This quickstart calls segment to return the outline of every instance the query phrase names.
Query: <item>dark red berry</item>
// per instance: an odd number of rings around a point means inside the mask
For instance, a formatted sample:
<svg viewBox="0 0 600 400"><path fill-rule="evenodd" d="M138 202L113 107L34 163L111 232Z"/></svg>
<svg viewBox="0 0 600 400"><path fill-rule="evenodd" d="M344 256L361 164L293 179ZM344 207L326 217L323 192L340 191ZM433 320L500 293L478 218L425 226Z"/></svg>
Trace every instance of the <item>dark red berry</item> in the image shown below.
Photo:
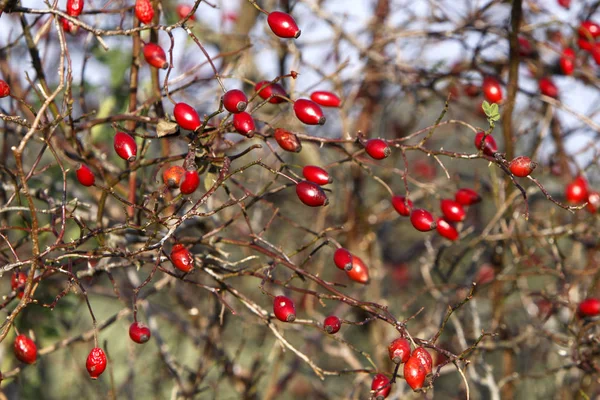
<svg viewBox="0 0 600 400"><path fill-rule="evenodd" d="M83 10L84 4L84 0L67 0L66 10L68 15L71 16L76 17L80 15Z"/></svg>
<svg viewBox="0 0 600 400"><path fill-rule="evenodd" d="M352 259L352 268L346 271L348 276L350 279L359 283L365 284L369 282L369 273L368 268L361 258L353 254Z"/></svg>
<svg viewBox="0 0 600 400"><path fill-rule="evenodd" d="M520 36L518 37L518 41L519 55L522 57L528 57L532 55L533 51L532 45L531 44L527 38Z"/></svg>
<svg viewBox="0 0 600 400"><path fill-rule="evenodd" d="M180 4L176 6L176 11L180 19L182 19L186 17L190 12L192 12L193 8L192 6L185 4ZM193 21L195 20L195 16L191 15L188 21Z"/></svg>
<svg viewBox="0 0 600 400"><path fill-rule="evenodd" d="M143 52L146 62L155 68L166 69L168 68L169 64L166 59L166 55L163 49L158 45L154 43L146 43L143 48Z"/></svg>
<svg viewBox="0 0 600 400"><path fill-rule="evenodd" d="M482 84L482 89L485 98L488 102L493 103L497 103L501 102L503 98L502 89L499 81L492 77L485 77Z"/></svg>
<svg viewBox="0 0 600 400"><path fill-rule="evenodd" d="M191 253L184 245L180 244L175 244L172 249L170 254L171 262L175 267L183 272L188 273L193 269L194 265L194 261L193 257Z"/></svg>
<svg viewBox="0 0 600 400"><path fill-rule="evenodd" d="M440 207L442 212L447 220L451 222L460 222L464 220L466 214L461 204L453 200L449 199L442 199L440 202Z"/></svg>
<svg viewBox="0 0 600 400"><path fill-rule="evenodd" d="M123 159L129 162L135 161L137 153L137 146L134 138L128 134L124 132L117 132L114 138L114 148L117 154Z"/></svg>
<svg viewBox="0 0 600 400"><path fill-rule="evenodd" d="M296 318L296 314L295 305L293 301L289 298L285 296L277 296L274 298L273 309L274 313L277 319L284 322L293 322Z"/></svg>
<svg viewBox="0 0 600 400"><path fill-rule="evenodd" d="M392 341L388 347L388 353L390 360L397 364L401 363L405 363L409 358L411 354L411 348L410 343L407 339L403 338L398 338Z"/></svg>
<svg viewBox="0 0 600 400"><path fill-rule="evenodd" d="M187 195L193 193L198 187L200 182L200 178L198 172L194 169L186 171L185 172L183 179L180 185L180 192Z"/></svg>
<svg viewBox="0 0 600 400"><path fill-rule="evenodd" d="M296 116L299 120L305 124L310 125L323 125L326 121L325 117L322 110L318 104L311 100L307 99L299 99L294 102L293 110Z"/></svg>
<svg viewBox="0 0 600 400"><path fill-rule="evenodd" d="M149 24L152 20L154 15L154 11L150 0L136 0L135 7L135 12L136 16L141 22L145 24Z"/></svg>
<svg viewBox="0 0 600 400"><path fill-rule="evenodd" d="M222 98L223 104L226 110L234 114L242 112L246 109L248 100L244 92L238 89L233 89L228 91L224 94Z"/></svg>
<svg viewBox="0 0 600 400"><path fill-rule="evenodd" d="M278 11L274 11L269 13L267 19L268 24L274 34L281 38L297 38L300 36L301 32L292 16L286 13Z"/></svg>
<svg viewBox="0 0 600 400"><path fill-rule="evenodd" d="M591 192L589 192L587 201L588 203L586 207L589 212L593 214L595 214L600 208L600 193L595 191Z"/></svg>
<svg viewBox="0 0 600 400"><path fill-rule="evenodd" d="M255 129L256 129L255 125L254 120L250 114L246 112L241 112L233 115L233 125L237 132L240 134L250 138L254 136Z"/></svg>
<svg viewBox="0 0 600 400"><path fill-rule="evenodd" d="M574 181L567 185L565 192L565 196L568 203L581 203L587 200L588 194L588 185L586 180L583 176L578 176Z"/></svg>
<svg viewBox="0 0 600 400"><path fill-rule="evenodd" d="M106 368L107 363L107 359L104 351L100 348L97 347L92 349L87 358L86 363L86 368L89 374L92 379L96 379L103 373Z"/></svg>
<svg viewBox="0 0 600 400"><path fill-rule="evenodd" d="M16 292L17 296L20 298L22 298L24 294L24 289L26 285L27 280L27 276L25 273L21 272L14 272L11 277L11 286L12 290Z"/></svg>
<svg viewBox="0 0 600 400"><path fill-rule="evenodd" d="M536 167L537 167L537 163L533 162L529 157L525 156L519 156L512 160L509 164L509 169L515 176L520 177L525 177L531 174Z"/></svg>
<svg viewBox="0 0 600 400"><path fill-rule="evenodd" d="M255 90L263 100L269 99L269 103L275 104L282 103L286 101L285 99L279 96L287 97L285 90L280 84L276 83L272 83L268 81L259 81L255 86Z"/></svg>
<svg viewBox="0 0 600 400"><path fill-rule="evenodd" d="M468 188L461 188L456 191L455 198L456 202L464 206L469 206L481 202L481 197L477 192L472 189Z"/></svg>
<svg viewBox="0 0 600 400"><path fill-rule="evenodd" d="M562 71L566 75L572 75L574 71L576 58L575 51L571 48L565 48L563 51L559 61L559 65Z"/></svg>
<svg viewBox="0 0 600 400"><path fill-rule="evenodd" d="M322 188L318 185L312 182L306 181L300 181L296 186L296 193L299 199L305 204L312 207L317 207L321 206L328 205L328 200L326 195Z"/></svg>
<svg viewBox="0 0 600 400"><path fill-rule="evenodd" d="M538 83L540 91L542 94L553 98L557 98L558 96L558 89L552 80L548 78L541 78Z"/></svg>
<svg viewBox="0 0 600 400"><path fill-rule="evenodd" d="M182 179L185 174L185 170L180 166L174 165L175 166L170 166L164 170L163 175L163 181L165 185L169 188L173 189L179 187Z"/></svg>
<svg viewBox="0 0 600 400"><path fill-rule="evenodd" d="M320 105L324 107L336 107L334 108L340 107L341 101L339 97L332 92L324 91L315 91L310 96L311 100Z"/></svg>
<svg viewBox="0 0 600 400"><path fill-rule="evenodd" d="M425 369L419 359L415 356L411 356L407 361L404 366L404 377L408 385L415 391L422 388L424 384L427 373Z"/></svg>
<svg viewBox="0 0 600 400"><path fill-rule="evenodd" d="M600 314L600 299L596 298L587 298L580 303L578 307L578 315L581 317L592 317L596 316Z"/></svg>
<svg viewBox="0 0 600 400"><path fill-rule="evenodd" d="M22 362L28 364L32 364L36 361L37 357L37 347L35 343L28 336L21 334L15 338L14 347L14 352L17 359Z"/></svg>
<svg viewBox="0 0 600 400"><path fill-rule="evenodd" d="M459 235L457 229L449 222L443 218L438 218L437 223L436 229L439 234L444 237L452 241L458 240Z"/></svg>
<svg viewBox="0 0 600 400"><path fill-rule="evenodd" d="M84 164L80 164L76 171L76 175L78 182L84 186L89 186L87 187L94 185L95 181L95 177L93 173L90 168L86 165Z"/></svg>
<svg viewBox="0 0 600 400"><path fill-rule="evenodd" d="M392 204L395 210L402 216L409 216L411 212L413 206L413 202L410 200L408 200L403 196L396 195L392 197Z"/></svg>
<svg viewBox="0 0 600 400"><path fill-rule="evenodd" d="M391 390L391 386L390 381L385 375L381 374L377 374L373 379L371 389L374 393L374 400L384 400L389 394Z"/></svg>
<svg viewBox="0 0 600 400"><path fill-rule="evenodd" d="M490 135L485 136L485 141L483 147L483 153L491 157L498 151L498 148L495 139ZM474 142L476 149L478 150L482 148L482 144L483 138L485 134L484 132L478 132L475 137Z"/></svg>
<svg viewBox="0 0 600 400"><path fill-rule="evenodd" d="M329 175L327 171L317 166L312 165L308 165L303 168L302 173L305 179L309 181L313 182L319 185L325 185L331 183L333 179Z"/></svg>
<svg viewBox="0 0 600 400"><path fill-rule="evenodd" d="M150 339L151 335L150 329L144 324L137 322L135 322L130 325L129 331L129 335L132 340L137 343L141 344L145 343Z"/></svg>
<svg viewBox="0 0 600 400"><path fill-rule="evenodd" d="M291 152L299 152L302 148L300 140L298 139L296 135L292 133L281 128L276 128L274 135L275 139L280 147L284 150Z"/></svg>
<svg viewBox="0 0 600 400"><path fill-rule="evenodd" d="M435 220L432 214L426 210L420 209L414 209L411 213L410 218L412 225L418 230L424 232L429 231L435 229L437 225Z"/></svg>
<svg viewBox="0 0 600 400"><path fill-rule="evenodd" d="M351 253L347 249L343 248L338 248L334 253L334 262L336 266L340 269L348 271L348 270L352 269L353 265L353 257Z"/></svg>
<svg viewBox="0 0 600 400"><path fill-rule="evenodd" d="M570 7L571 0L557 0L558 5L562 6L564 8L569 9Z"/></svg>
<svg viewBox="0 0 600 400"><path fill-rule="evenodd" d="M6 81L0 79L0 98L2 98L6 97L10 95L10 87Z"/></svg>
<svg viewBox="0 0 600 400"><path fill-rule="evenodd" d="M192 107L185 103L177 103L174 108L174 116L177 123L180 127L184 129L193 131L201 125L200 119L196 111Z"/></svg>
<svg viewBox="0 0 600 400"><path fill-rule="evenodd" d="M325 318L323 326L327 333L331 334L335 334L336 333L340 330L341 326L341 322L339 318L334 315L332 315Z"/></svg>
<svg viewBox="0 0 600 400"><path fill-rule="evenodd" d="M379 160L386 158L391 154L391 150L389 146L385 140L377 138L373 139L369 139L365 144L365 150L368 155L374 159Z"/></svg>

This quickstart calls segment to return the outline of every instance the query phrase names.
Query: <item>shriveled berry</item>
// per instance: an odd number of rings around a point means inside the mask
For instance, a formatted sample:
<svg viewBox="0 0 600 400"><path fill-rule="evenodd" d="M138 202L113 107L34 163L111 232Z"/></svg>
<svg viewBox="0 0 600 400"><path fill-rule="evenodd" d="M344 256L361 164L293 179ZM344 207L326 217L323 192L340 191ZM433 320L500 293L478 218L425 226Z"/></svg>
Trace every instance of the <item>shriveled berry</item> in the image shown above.
<svg viewBox="0 0 600 400"><path fill-rule="evenodd" d="M492 103L497 103L501 102L503 98L502 89L499 81L492 77L485 77L482 84L482 89L484 96L486 100Z"/></svg>
<svg viewBox="0 0 600 400"><path fill-rule="evenodd" d="M222 100L224 106L226 110L234 114L242 112L246 109L248 100L244 92L238 89L233 89L228 91L223 95Z"/></svg>
<svg viewBox="0 0 600 400"><path fill-rule="evenodd" d="M92 349L87 358L86 363L86 368L89 374L92 379L96 379L105 371L107 364L107 359L104 351L100 348L97 347Z"/></svg>
<svg viewBox="0 0 600 400"><path fill-rule="evenodd" d="M299 120L305 124L310 125L321 125L325 124L326 120L322 110L318 104L311 100L307 99L297 99L294 103L293 109L296 116Z"/></svg>
<svg viewBox="0 0 600 400"><path fill-rule="evenodd" d="M553 98L557 98L558 96L558 89L557 87L551 79L547 78L541 78L538 83L539 89L542 94Z"/></svg>
<svg viewBox="0 0 600 400"><path fill-rule="evenodd" d="M433 361L431 356L427 350L422 347L418 347L413 350L412 355L412 356L417 358L420 361L424 368L427 374L431 373L432 369Z"/></svg>
<svg viewBox="0 0 600 400"><path fill-rule="evenodd" d="M457 229L449 222L443 218L438 218L437 223L436 229L439 234L444 237L452 241L456 241L459 236Z"/></svg>
<svg viewBox="0 0 600 400"><path fill-rule="evenodd" d="M163 49L158 45L154 43L146 43L143 48L143 52L146 62L155 68L166 69L168 68L169 64L166 59L166 55Z"/></svg>
<svg viewBox="0 0 600 400"><path fill-rule="evenodd" d="M303 168L302 173L305 179L309 181L313 182L319 185L325 185L331 183L332 179L326 170L317 166L312 165L308 165Z"/></svg>
<svg viewBox="0 0 600 400"><path fill-rule="evenodd" d="M427 373L424 368L419 359L415 356L411 356L407 361L404 366L403 372L404 378L409 386L415 391L422 388L424 384Z"/></svg>
<svg viewBox="0 0 600 400"><path fill-rule="evenodd" d="M412 201L408 199L408 201L404 196L396 195L392 197L392 204L394 208L397 212L399 214L402 216L409 216L411 212L413 206L413 202Z"/></svg>
<svg viewBox="0 0 600 400"><path fill-rule="evenodd" d="M373 379L371 389L374 393L374 400L384 400L389 394L391 390L391 386L389 378L382 374L377 374Z"/></svg>
<svg viewBox="0 0 600 400"><path fill-rule="evenodd" d="M277 104L282 103L286 101L285 99L279 96L287 97L287 94L284 88L280 84L276 83L272 83L269 81L259 81L255 86L255 90L261 98L265 100L269 98L268 102L273 104Z"/></svg>
<svg viewBox="0 0 600 400"><path fill-rule="evenodd" d="M292 133L281 128L277 128L274 133L274 137L280 147L284 150L291 152L300 152L302 148L301 142L300 141L295 134Z"/></svg>
<svg viewBox="0 0 600 400"><path fill-rule="evenodd" d="M84 6L84 0L67 0L66 10L68 15L75 17L79 16L83 10Z"/></svg>
<svg viewBox="0 0 600 400"><path fill-rule="evenodd" d="M596 316L600 314L600 299L596 298L587 298L581 302L578 307L578 315L581 317L592 317Z"/></svg>
<svg viewBox="0 0 600 400"><path fill-rule="evenodd" d="M368 267L360 257L353 255L352 258L352 268L346 271L347 275L350 279L359 283L365 284L369 282L369 274Z"/></svg>
<svg viewBox="0 0 600 400"><path fill-rule="evenodd" d="M491 157L498 151L498 148L495 140L492 135L487 135L486 137L484 132L478 132L475 137L474 142L476 149L478 150L482 148L482 142L484 142L483 149L483 153ZM484 139L484 135L485 137L485 142Z"/></svg>
<svg viewBox="0 0 600 400"><path fill-rule="evenodd" d="M114 148L117 154L123 159L129 162L135 161L137 153L137 146L134 138L128 134L120 131L115 134L114 140Z"/></svg>
<svg viewBox="0 0 600 400"><path fill-rule="evenodd" d="M475 190L468 188L459 188L455 194L455 201L463 206L469 206L481 202L481 197Z"/></svg>
<svg viewBox="0 0 600 400"><path fill-rule="evenodd" d="M571 48L565 48L563 51L561 56L559 60L559 65L564 75L572 75L574 71L576 58L575 51Z"/></svg>
<svg viewBox="0 0 600 400"><path fill-rule="evenodd" d="M165 185L169 188L173 189L179 187L182 179L185 174L183 167L177 165L173 165L165 169L163 173L163 181Z"/></svg>
<svg viewBox="0 0 600 400"><path fill-rule="evenodd" d="M339 97L333 93L328 91L315 91L310 95L311 100L323 107L332 107L336 108L341 106L341 101Z"/></svg>
<svg viewBox="0 0 600 400"><path fill-rule="evenodd" d="M575 180L566 186L565 195L567 202L572 203L581 203L587 200L588 194L588 185L586 179L582 176L578 176Z"/></svg>
<svg viewBox="0 0 600 400"><path fill-rule="evenodd" d="M17 359L22 362L28 364L32 364L36 361L37 357L37 347L35 343L30 338L23 334L19 334L15 339L14 344L14 353Z"/></svg>
<svg viewBox="0 0 600 400"><path fill-rule="evenodd" d="M413 226L418 230L424 232L432 230L436 228L437 224L432 214L426 210L420 209L414 209L410 215L410 220Z"/></svg>
<svg viewBox="0 0 600 400"><path fill-rule="evenodd" d="M525 177L531 174L536 167L537 167L537 163L533 162L529 157L525 156L519 156L512 160L509 164L509 169L515 176L520 177Z"/></svg>
<svg viewBox="0 0 600 400"><path fill-rule="evenodd" d="M244 111L244 112L233 114L233 127L235 128L236 132L240 134L250 138L254 135L254 131L256 130L256 126L254 123L254 119L251 115Z"/></svg>
<svg viewBox="0 0 600 400"><path fill-rule="evenodd" d="M285 296L277 296L274 298L273 309L274 313L277 319L284 322L293 322L296 318L296 314L295 305L293 301L289 298Z"/></svg>
<svg viewBox="0 0 600 400"><path fill-rule="evenodd" d="M596 191L591 191L593 192L589 192L587 201L588 203L586 207L589 212L593 214L595 214L600 208L600 193Z"/></svg>
<svg viewBox="0 0 600 400"><path fill-rule="evenodd" d="M145 325L139 322L133 322L130 326L129 331L129 335L131 339L135 342L139 344L144 344L150 339L151 335L150 329Z"/></svg>
<svg viewBox="0 0 600 400"><path fill-rule="evenodd" d="M409 358L411 354L411 348L410 343L407 339L403 338L397 338L389 344L388 349L388 353L390 360L397 364L401 363L405 363Z"/></svg>
<svg viewBox="0 0 600 400"><path fill-rule="evenodd" d="M462 205L455 201L450 199L442 199L440 202L440 207L442 212L447 220L453 222L460 222L465 219L466 213Z"/></svg>
<svg viewBox="0 0 600 400"><path fill-rule="evenodd" d="M192 13L193 7L190 5L184 4L180 4L176 6L176 11L180 19L182 19L186 17L191 11ZM195 20L195 16L191 15L188 21L193 21Z"/></svg>
<svg viewBox="0 0 600 400"><path fill-rule="evenodd" d="M187 195L193 193L198 187L200 182L200 178L197 170L193 169L185 172L183 179L180 185L180 192Z"/></svg>
<svg viewBox="0 0 600 400"><path fill-rule="evenodd" d="M176 121L179 126L184 129L193 131L201 125L200 119L197 113L194 108L189 105L185 103L177 103L174 108L173 112Z"/></svg>
<svg viewBox="0 0 600 400"><path fill-rule="evenodd" d="M94 185L95 181L95 176L94 174L88 166L84 164L80 164L76 171L76 176L79 183L84 186L89 186L87 187Z"/></svg>
<svg viewBox="0 0 600 400"><path fill-rule="evenodd" d="M369 139L365 144L365 150L368 155L374 159L379 160L387 158L391 154L391 150L386 140L375 138L373 139Z"/></svg>
<svg viewBox="0 0 600 400"><path fill-rule="evenodd" d="M275 35L281 38L297 38L300 36L301 32L292 16L286 13L278 11L273 11L268 14L267 21L269 26Z"/></svg>
<svg viewBox="0 0 600 400"><path fill-rule="evenodd" d="M183 272L188 273L193 269L194 265L194 261L193 257L191 253L184 245L180 244L175 244L172 249L170 254L171 262L175 267Z"/></svg>
<svg viewBox="0 0 600 400"><path fill-rule="evenodd" d="M338 332L339 331L341 327L341 323L340 319L336 316L332 315L325 318L323 326L326 332L330 334L334 334Z"/></svg>
<svg viewBox="0 0 600 400"><path fill-rule="evenodd" d="M328 204L328 200L326 195L322 188L318 185L312 182L306 181L300 181L296 186L296 193L299 199L305 204L312 207L316 207L323 206Z"/></svg>
<svg viewBox="0 0 600 400"><path fill-rule="evenodd" d="M338 248L334 253L334 257L333 255L335 265L340 269L348 271L348 270L352 269L353 265L353 257L351 253L347 249L343 248Z"/></svg>
<svg viewBox="0 0 600 400"><path fill-rule="evenodd" d="M0 79L0 98L2 98L6 97L10 95L10 87L6 81Z"/></svg>
<svg viewBox="0 0 600 400"><path fill-rule="evenodd" d="M22 298L24 294L24 289L26 285L27 280L27 276L25 273L21 272L14 272L11 277L11 286L12 290L16 292L17 296L20 298Z"/></svg>
<svg viewBox="0 0 600 400"><path fill-rule="evenodd" d="M136 0L135 7L135 12L136 16L142 23L146 24L150 24L154 16L154 10L150 0Z"/></svg>

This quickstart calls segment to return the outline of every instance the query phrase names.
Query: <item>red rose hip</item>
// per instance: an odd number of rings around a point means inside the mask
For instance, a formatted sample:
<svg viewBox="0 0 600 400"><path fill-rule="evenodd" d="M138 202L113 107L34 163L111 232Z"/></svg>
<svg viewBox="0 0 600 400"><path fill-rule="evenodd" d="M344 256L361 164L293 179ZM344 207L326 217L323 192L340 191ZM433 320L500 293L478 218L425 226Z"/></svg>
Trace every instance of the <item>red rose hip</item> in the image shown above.
<svg viewBox="0 0 600 400"><path fill-rule="evenodd" d="M414 391L422 388L424 384L427 373L425 369L419 359L415 356L411 356L407 361L404 366L403 373L404 371L404 377L407 383Z"/></svg>
<svg viewBox="0 0 600 400"><path fill-rule="evenodd" d="M84 164L80 164L76 171L76 176L79 183L84 186L88 187L94 185L95 181L95 177L93 173L90 168L86 165Z"/></svg>
<svg viewBox="0 0 600 400"><path fill-rule="evenodd" d="M326 170L317 166L312 165L308 165L303 168L302 173L305 179L309 181L313 182L319 185L325 185L331 183L332 179Z"/></svg>
<svg viewBox="0 0 600 400"><path fill-rule="evenodd" d="M185 171L180 187L180 192L187 195L193 193L198 187L200 182L200 178L198 172L194 169Z"/></svg>
<svg viewBox="0 0 600 400"><path fill-rule="evenodd" d="M332 107L336 108L341 106L341 102L340 98L333 93L326 91L315 91L310 95L311 100L323 107Z"/></svg>
<svg viewBox="0 0 600 400"><path fill-rule="evenodd" d="M558 96L558 89L557 87L551 79L547 78L541 78L538 83L539 89L542 94L553 98L557 98Z"/></svg>
<svg viewBox="0 0 600 400"><path fill-rule="evenodd" d="M123 159L129 162L135 161L137 153L137 146L133 137L128 134L124 132L117 132L114 138L114 148L117 154Z"/></svg>
<svg viewBox="0 0 600 400"><path fill-rule="evenodd" d="M468 188L459 188L455 194L455 201L463 206L469 206L481 202L481 197L475 190Z"/></svg>
<svg viewBox="0 0 600 400"><path fill-rule="evenodd" d="M176 11L180 19L182 19L186 17L191 11L192 13L193 8L192 6L185 4L180 4L176 6ZM191 15L188 21L194 21L195 19L194 15Z"/></svg>
<svg viewBox="0 0 600 400"><path fill-rule="evenodd" d="M368 155L374 159L379 160L387 158L391 154L391 150L389 146L385 140L377 138L373 139L369 139L365 144L365 150Z"/></svg>
<svg viewBox="0 0 600 400"><path fill-rule="evenodd" d="M408 360L411 354L411 348L410 343L407 339L403 338L398 338L392 341L388 347L388 353L390 360L397 364L404 363Z"/></svg>
<svg viewBox="0 0 600 400"><path fill-rule="evenodd" d="M384 400L389 394L391 390L391 386L389 378L382 374L377 374L373 379L371 389L374 393L374 400Z"/></svg>
<svg viewBox="0 0 600 400"><path fill-rule="evenodd" d="M458 202L448 199L442 199L440 202L440 208L445 217L448 221L455 222L462 222L465 218L466 214L462 206Z"/></svg>
<svg viewBox="0 0 600 400"><path fill-rule="evenodd" d="M277 128L274 133L274 137L280 147L284 150L291 152L297 152L301 151L302 147L300 141L295 134L292 133L281 128Z"/></svg>
<svg viewBox="0 0 600 400"><path fill-rule="evenodd" d="M304 204L312 207L316 207L323 206L328 204L328 200L326 195L320 186L312 182L306 181L300 181L296 186L296 193L298 197Z"/></svg>
<svg viewBox="0 0 600 400"><path fill-rule="evenodd" d="M278 11L274 11L269 13L267 18L267 22L274 34L281 38L297 38L300 36L301 32L292 16L286 13Z"/></svg>
<svg viewBox="0 0 600 400"><path fill-rule="evenodd" d="M596 298L587 298L581 302L578 307L578 312L579 316L584 317L592 317L596 316L600 314L600 299Z"/></svg>
<svg viewBox="0 0 600 400"><path fill-rule="evenodd" d="M512 160L509 164L509 168L511 172L514 175L518 177L525 177L531 174L536 167L537 167L537 163L533 162L529 157L525 156L519 156Z"/></svg>
<svg viewBox="0 0 600 400"><path fill-rule="evenodd" d="M496 79L492 77L485 77L482 84L482 89L484 96L486 100L492 103L498 103L502 101L503 96L501 87L500 82Z"/></svg>
<svg viewBox="0 0 600 400"><path fill-rule="evenodd" d="M272 83L268 81L259 81L255 86L255 90L261 98L265 100L269 98L268 102L274 104L282 103L286 101L285 99L279 96L287 97L285 90L280 84L276 83Z"/></svg>
<svg viewBox="0 0 600 400"><path fill-rule="evenodd" d="M135 7L135 12L136 16L141 22L145 24L149 24L152 20L154 15L154 11L150 0L136 0Z"/></svg>
<svg viewBox="0 0 600 400"><path fill-rule="evenodd" d="M92 379L96 379L105 371L107 363L107 359L104 351L100 348L97 347L92 349L87 358L86 363L86 368L89 374Z"/></svg>
<svg viewBox="0 0 600 400"><path fill-rule="evenodd" d="M22 362L28 364L32 364L36 361L37 357L37 347L35 343L28 336L21 334L15 338L14 347L14 353L17 359Z"/></svg>
<svg viewBox="0 0 600 400"><path fill-rule="evenodd" d="M341 323L340 319L336 316L332 315L325 318L323 326L326 332L330 334L334 334L338 332L339 331L341 327Z"/></svg>
<svg viewBox="0 0 600 400"><path fill-rule="evenodd" d="M170 255L171 260L173 265L178 269L183 272L188 273L193 269L194 265L194 260L192 255L188 249L184 245L180 244L175 244L172 249Z"/></svg>
<svg viewBox="0 0 600 400"><path fill-rule="evenodd" d="M402 216L409 216L414 203L410 200L408 200L403 196L396 195L392 197L392 204L394 208L397 212L399 214Z"/></svg>
<svg viewBox="0 0 600 400"><path fill-rule="evenodd" d="M84 0L67 0L66 10L68 15L71 16L76 17L80 15L83 10L84 4Z"/></svg>
<svg viewBox="0 0 600 400"><path fill-rule="evenodd" d="M595 191L588 193L587 203L588 202L587 206L586 207L589 212L593 214L595 214L600 208L600 193Z"/></svg>
<svg viewBox="0 0 600 400"><path fill-rule="evenodd" d="M483 143L483 153L488 156L493 157L498 150L498 148L495 139L491 135L485 136L484 132L478 132L475 137L474 142L476 149L479 150L482 148L482 141Z"/></svg>
<svg viewBox="0 0 600 400"><path fill-rule="evenodd" d="M582 176L578 176L574 181L567 185L565 192L565 196L568 203L581 203L587 200L588 194L588 187L586 179Z"/></svg>
<svg viewBox="0 0 600 400"><path fill-rule="evenodd" d="M21 272L14 272L11 277L11 289L16 292L17 296L20 298L22 298L24 294L24 289L26 285L27 280L27 276L25 273Z"/></svg>
<svg viewBox="0 0 600 400"><path fill-rule="evenodd" d="M354 281L363 284L367 284L369 281L369 273L368 268L361 258L353 254L352 259L352 268L346 271L349 278Z"/></svg>
<svg viewBox="0 0 600 400"><path fill-rule="evenodd" d="M348 271L352 269L353 265L353 257L351 253L347 249L343 248L338 248L334 253L334 262L337 268Z"/></svg>
<svg viewBox="0 0 600 400"><path fill-rule="evenodd" d="M151 335L150 329L145 325L141 323L137 322L133 322L130 326L129 331L129 335L131 339L135 342L139 344L144 344L150 339Z"/></svg>
<svg viewBox="0 0 600 400"><path fill-rule="evenodd" d="M416 229L420 231L425 232L435 229L437 225L435 220L432 214L426 210L420 209L415 209L411 212L410 219L413 226Z"/></svg>
<svg viewBox="0 0 600 400"><path fill-rule="evenodd" d="M236 131L240 134L250 138L254 136L254 133L256 128L254 120L250 114L246 112L241 112L233 115L233 125Z"/></svg>
<svg viewBox="0 0 600 400"><path fill-rule="evenodd" d="M443 218L438 218L437 223L436 229L439 234L449 240L455 241L459 238L459 234L456 228L449 222Z"/></svg>
<svg viewBox="0 0 600 400"><path fill-rule="evenodd" d="M273 309L274 313L277 319L284 322L292 322L295 320L296 316L295 304L291 299L285 296L277 296L274 298Z"/></svg>
<svg viewBox="0 0 600 400"><path fill-rule="evenodd" d="M180 166L175 165L169 167L164 170L163 175L163 181L165 185L169 188L174 189L179 187L182 179L185 174L185 170Z"/></svg>
<svg viewBox="0 0 600 400"><path fill-rule="evenodd" d="M2 98L6 97L10 95L10 87L6 81L0 79L0 98Z"/></svg>
<svg viewBox="0 0 600 400"><path fill-rule="evenodd" d="M432 369L433 363L432 357L426 349L422 347L418 347L413 350L413 351L411 356L417 358L420 362L425 370L426 374L427 374L431 373Z"/></svg>
<svg viewBox="0 0 600 400"><path fill-rule="evenodd" d="M167 69L169 65L166 59L166 55L163 49L158 45L154 43L146 43L143 48L143 52L146 62L152 66L156 68L163 69Z"/></svg>
<svg viewBox="0 0 600 400"><path fill-rule="evenodd" d="M242 112L246 109L248 100L244 92L237 89L233 89L228 91L224 94L222 98L223 104L226 110L234 114Z"/></svg>
<svg viewBox="0 0 600 400"><path fill-rule="evenodd" d="M565 48L563 51L561 56L559 60L559 65L562 71L566 75L572 75L574 71L576 58L575 51L571 48Z"/></svg>
<svg viewBox="0 0 600 400"><path fill-rule="evenodd" d="M310 125L321 125L325 124L326 120L322 110L318 104L311 100L307 99L299 99L294 102L293 110L296 116L299 120L305 124Z"/></svg>

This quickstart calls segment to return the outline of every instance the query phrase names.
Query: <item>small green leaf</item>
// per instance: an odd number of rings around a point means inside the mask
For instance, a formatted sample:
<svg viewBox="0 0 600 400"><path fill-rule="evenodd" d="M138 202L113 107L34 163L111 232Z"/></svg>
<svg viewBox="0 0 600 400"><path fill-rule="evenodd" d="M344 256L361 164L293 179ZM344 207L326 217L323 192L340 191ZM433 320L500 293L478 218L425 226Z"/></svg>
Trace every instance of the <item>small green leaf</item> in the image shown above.
<svg viewBox="0 0 600 400"><path fill-rule="evenodd" d="M492 115L497 115L499 110L498 104L494 103L492 104L491 105L490 110Z"/></svg>
<svg viewBox="0 0 600 400"><path fill-rule="evenodd" d="M490 104L486 101L484 100L482 104L482 107L487 116L488 115L489 115L490 108Z"/></svg>

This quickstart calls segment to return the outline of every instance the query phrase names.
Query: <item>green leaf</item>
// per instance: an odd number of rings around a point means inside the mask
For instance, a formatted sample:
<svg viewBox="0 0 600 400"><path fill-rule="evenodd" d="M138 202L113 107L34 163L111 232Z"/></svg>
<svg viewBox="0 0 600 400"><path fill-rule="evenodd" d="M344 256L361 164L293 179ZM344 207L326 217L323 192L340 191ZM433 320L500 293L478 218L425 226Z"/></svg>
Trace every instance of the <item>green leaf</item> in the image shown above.
<svg viewBox="0 0 600 400"><path fill-rule="evenodd" d="M489 115L490 111L490 104L486 101L484 100L482 104L482 107L486 115Z"/></svg>
<svg viewBox="0 0 600 400"><path fill-rule="evenodd" d="M498 104L494 103L493 103L490 108L492 116L493 115L498 115L499 109Z"/></svg>

